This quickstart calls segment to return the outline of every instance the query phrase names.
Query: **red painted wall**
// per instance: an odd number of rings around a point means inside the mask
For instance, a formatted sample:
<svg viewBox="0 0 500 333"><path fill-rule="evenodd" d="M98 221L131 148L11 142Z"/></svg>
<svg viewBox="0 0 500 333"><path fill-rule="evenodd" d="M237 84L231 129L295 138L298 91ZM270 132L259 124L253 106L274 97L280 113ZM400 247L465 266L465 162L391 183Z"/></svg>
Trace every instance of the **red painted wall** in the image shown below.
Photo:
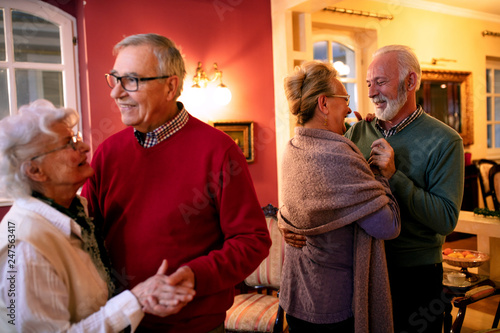
<svg viewBox="0 0 500 333"><path fill-rule="evenodd" d="M194 76L197 62L201 61L209 75L213 64L217 62L223 73L224 82L231 90L233 97L231 102L219 111L225 118L216 120L254 120L255 160L249 167L261 205L271 203L276 206L278 202L273 81L271 11L269 0L150 0L146 1L128 0L85 1L77 0L70 5L58 6L76 16L77 20L81 99L83 114L89 109L89 117L82 119L85 141L91 142L93 150L108 136L124 128L114 102L109 96L110 91L103 77L114 65L113 46L125 36L140 33L159 33L171 39L180 47L185 57L188 78ZM57 6L52 0L47 2Z"/></svg>

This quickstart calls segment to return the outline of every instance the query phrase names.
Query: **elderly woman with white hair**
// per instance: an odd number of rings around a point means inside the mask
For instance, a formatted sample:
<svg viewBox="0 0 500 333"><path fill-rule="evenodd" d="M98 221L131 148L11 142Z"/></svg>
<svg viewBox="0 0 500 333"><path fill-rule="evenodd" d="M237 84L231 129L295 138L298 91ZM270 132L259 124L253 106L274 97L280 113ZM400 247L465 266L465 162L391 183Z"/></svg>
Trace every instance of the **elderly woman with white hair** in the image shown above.
<svg viewBox="0 0 500 333"><path fill-rule="evenodd" d="M74 110L55 107L47 100L38 100L27 106L21 107L18 115L8 117L0 121L0 184L15 200L13 205L0 224L0 331L73 332L119 332L129 327L133 332L146 312L162 316L176 313L193 298L194 290L188 286L173 287L174 283L165 275L167 262L161 263L158 273L142 283L109 299L114 289L105 248L100 238L96 236L95 227L87 215L85 199L77 195L77 191L94 172L87 161L88 146L72 130L80 118Z"/></svg>

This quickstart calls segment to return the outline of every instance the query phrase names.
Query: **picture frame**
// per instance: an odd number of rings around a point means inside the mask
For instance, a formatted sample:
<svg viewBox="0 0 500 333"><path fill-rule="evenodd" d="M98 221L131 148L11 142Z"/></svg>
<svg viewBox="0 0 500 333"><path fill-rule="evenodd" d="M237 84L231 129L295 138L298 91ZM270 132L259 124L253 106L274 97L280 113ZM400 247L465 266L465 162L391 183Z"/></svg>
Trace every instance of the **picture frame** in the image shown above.
<svg viewBox="0 0 500 333"><path fill-rule="evenodd" d="M248 163L254 162L254 126L253 121L215 121L210 123L213 127L222 131L231 137L240 148L242 151Z"/></svg>

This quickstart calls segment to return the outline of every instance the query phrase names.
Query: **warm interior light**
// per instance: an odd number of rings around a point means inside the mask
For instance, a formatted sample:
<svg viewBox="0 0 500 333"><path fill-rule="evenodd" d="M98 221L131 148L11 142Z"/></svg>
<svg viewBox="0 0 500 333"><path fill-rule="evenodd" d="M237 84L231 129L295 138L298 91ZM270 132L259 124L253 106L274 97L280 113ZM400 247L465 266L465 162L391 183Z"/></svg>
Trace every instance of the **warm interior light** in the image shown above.
<svg viewBox="0 0 500 333"><path fill-rule="evenodd" d="M346 76L350 73L350 69L349 65L345 64L341 61L337 61L333 63L334 68L336 69L340 76Z"/></svg>
<svg viewBox="0 0 500 333"><path fill-rule="evenodd" d="M232 98L232 96L231 92L225 85L221 84L215 89L213 97L214 103L215 103L220 106L223 106L228 105Z"/></svg>
<svg viewBox="0 0 500 333"><path fill-rule="evenodd" d="M198 107L202 105L206 98L206 90L199 87L194 87L194 84L193 86L190 90L189 88L188 96L187 96L190 103L189 104L194 107Z"/></svg>
<svg viewBox="0 0 500 333"><path fill-rule="evenodd" d="M190 90L192 91L193 98L197 98L197 103L203 103L206 99L207 95L210 96L213 103L219 106L223 106L228 104L232 97L230 90L223 84L222 79L222 71L218 70L217 62L213 65L215 73L213 78L209 79L204 70L201 62L198 62L198 66L195 74L193 78L193 84ZM219 85L214 89L208 89L208 83L216 81L219 80ZM196 92L198 90L202 90L200 91Z"/></svg>

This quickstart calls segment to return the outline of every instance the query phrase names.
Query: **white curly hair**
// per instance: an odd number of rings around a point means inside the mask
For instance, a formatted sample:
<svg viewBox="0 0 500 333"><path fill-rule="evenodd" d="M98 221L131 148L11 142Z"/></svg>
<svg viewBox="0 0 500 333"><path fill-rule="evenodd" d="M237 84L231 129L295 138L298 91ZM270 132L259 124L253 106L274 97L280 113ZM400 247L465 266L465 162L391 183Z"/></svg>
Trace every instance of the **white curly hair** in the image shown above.
<svg viewBox="0 0 500 333"><path fill-rule="evenodd" d="M77 124L79 120L78 114L75 110L68 108L57 108L49 101L43 99L39 99L27 105L25 105L19 108L18 114L7 117L0 121L0 189L5 193L14 198L26 197L31 195L32 189L28 178L26 175L26 168L29 166L30 158L43 151L43 144L40 138L45 135L52 136L57 140L57 134L52 131L51 127L58 123L62 123L71 128Z"/></svg>

